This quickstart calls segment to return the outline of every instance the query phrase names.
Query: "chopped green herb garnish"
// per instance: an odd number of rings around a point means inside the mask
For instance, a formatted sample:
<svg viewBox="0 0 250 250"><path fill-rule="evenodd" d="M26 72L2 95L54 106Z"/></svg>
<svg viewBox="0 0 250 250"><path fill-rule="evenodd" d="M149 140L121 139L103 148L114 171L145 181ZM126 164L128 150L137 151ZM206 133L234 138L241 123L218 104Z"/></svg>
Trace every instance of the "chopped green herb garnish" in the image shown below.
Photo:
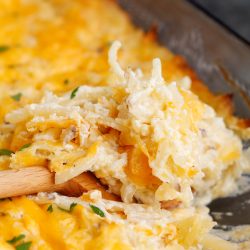
<svg viewBox="0 0 250 250"><path fill-rule="evenodd" d="M2 155L11 156L9 155L14 154L14 152L10 150L6 149L0 149L0 156Z"/></svg>
<svg viewBox="0 0 250 250"><path fill-rule="evenodd" d="M98 215L102 217L105 217L105 215L103 211L99 208L95 206L90 204L90 206L93 212Z"/></svg>
<svg viewBox="0 0 250 250"><path fill-rule="evenodd" d="M25 238L25 235L23 234L19 234L21 235L15 236L11 239L6 241L9 242L7 243L14 244L21 240Z"/></svg>
<svg viewBox="0 0 250 250"><path fill-rule="evenodd" d="M66 85L70 84L69 83L69 79L65 79L63 83Z"/></svg>
<svg viewBox="0 0 250 250"><path fill-rule="evenodd" d="M50 214L51 213L53 212L53 208L52 204L48 206L47 210Z"/></svg>
<svg viewBox="0 0 250 250"><path fill-rule="evenodd" d="M16 246L16 250L29 250L32 243L33 242L27 242L23 243L19 245Z"/></svg>
<svg viewBox="0 0 250 250"><path fill-rule="evenodd" d="M77 90L78 92L79 87L78 87L74 89L71 94L70 99L72 99L76 96Z"/></svg>
<svg viewBox="0 0 250 250"><path fill-rule="evenodd" d="M72 203L70 206L69 211L72 212L74 208L77 204L78 203Z"/></svg>
<svg viewBox="0 0 250 250"><path fill-rule="evenodd" d="M16 101L20 101L22 94L23 93L17 93L16 95L12 95L11 98Z"/></svg>
<svg viewBox="0 0 250 250"><path fill-rule="evenodd" d="M69 211L68 209L64 209L64 208L58 206L58 207L61 211L68 212L72 212L74 208L77 204L78 203L72 203L69 208Z"/></svg>
<svg viewBox="0 0 250 250"><path fill-rule="evenodd" d="M5 45L0 45L0 53L3 52L8 51L6 50L10 49L10 47Z"/></svg>
<svg viewBox="0 0 250 250"><path fill-rule="evenodd" d="M29 143L24 145L18 150L21 151L29 147L30 147L31 143Z"/></svg>

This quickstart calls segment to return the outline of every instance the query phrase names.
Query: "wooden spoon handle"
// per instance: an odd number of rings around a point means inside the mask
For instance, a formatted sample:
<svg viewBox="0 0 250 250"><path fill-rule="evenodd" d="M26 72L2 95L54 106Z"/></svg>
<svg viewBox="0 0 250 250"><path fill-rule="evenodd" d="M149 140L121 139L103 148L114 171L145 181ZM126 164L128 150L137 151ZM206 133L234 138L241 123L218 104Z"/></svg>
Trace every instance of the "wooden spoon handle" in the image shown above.
<svg viewBox="0 0 250 250"><path fill-rule="evenodd" d="M24 168L16 170L6 170L0 171L0 198L3 198L36 193L41 191L44 192L50 192L55 191L61 188L61 187L54 185L54 175L47 169L43 167L30 167L28 168Z"/></svg>
<svg viewBox="0 0 250 250"><path fill-rule="evenodd" d="M105 198L113 200L119 200L118 197L106 191L105 189L94 176L90 173L83 173L80 175L65 183L57 185L54 184L54 174L50 172L47 168L41 167L29 167L16 170L6 170L0 171L0 198L4 198L17 196L24 195L34 194L40 192L53 192L55 191L66 195L73 196L80 196L84 192L96 189L100 190Z"/></svg>

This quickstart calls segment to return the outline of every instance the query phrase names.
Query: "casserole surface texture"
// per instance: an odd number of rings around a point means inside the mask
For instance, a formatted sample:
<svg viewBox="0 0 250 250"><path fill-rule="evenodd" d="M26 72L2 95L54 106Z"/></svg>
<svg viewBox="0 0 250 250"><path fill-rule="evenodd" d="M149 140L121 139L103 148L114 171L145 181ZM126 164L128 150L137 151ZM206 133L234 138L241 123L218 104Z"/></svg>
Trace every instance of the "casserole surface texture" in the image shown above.
<svg viewBox="0 0 250 250"><path fill-rule="evenodd" d="M56 1L8 0L0 2L0 162L0 170L13 169L35 166L43 166L55 173L55 182L59 184L67 181L83 172L90 171L114 193L121 196L121 202L104 200L97 190L76 198L41 193L35 196L7 199L0 202L0 249L177 249L237 249L236 245L224 241L209 233L214 224L205 205L215 198L225 196L237 189L236 180L248 165L247 152L243 151L240 137L249 138L248 121L234 117L231 95L214 96L187 65L183 58L156 44L156 35L153 30L145 34L131 24L129 19L113 0Z"/></svg>

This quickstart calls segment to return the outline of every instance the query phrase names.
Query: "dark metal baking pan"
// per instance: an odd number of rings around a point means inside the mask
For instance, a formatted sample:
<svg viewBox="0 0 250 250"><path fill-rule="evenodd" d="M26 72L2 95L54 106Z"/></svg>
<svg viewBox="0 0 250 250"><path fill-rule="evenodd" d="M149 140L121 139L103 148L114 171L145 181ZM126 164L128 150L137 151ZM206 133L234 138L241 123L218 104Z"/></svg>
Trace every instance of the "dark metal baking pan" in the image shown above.
<svg viewBox="0 0 250 250"><path fill-rule="evenodd" d="M175 53L179 54L185 57L192 68L197 72L199 76L208 86L214 93L233 93L236 113L238 116L250 118L249 97L250 99L250 49L249 45L227 29L223 27L210 17L189 2L182 0L117 0L120 4L130 15L135 24L147 30L155 24L158 28L158 34L159 42L166 46ZM210 206L212 212L226 214L217 220L220 224L227 225L237 225L250 224L250 204L245 201L250 200L250 192L234 197L230 197L214 201Z"/></svg>

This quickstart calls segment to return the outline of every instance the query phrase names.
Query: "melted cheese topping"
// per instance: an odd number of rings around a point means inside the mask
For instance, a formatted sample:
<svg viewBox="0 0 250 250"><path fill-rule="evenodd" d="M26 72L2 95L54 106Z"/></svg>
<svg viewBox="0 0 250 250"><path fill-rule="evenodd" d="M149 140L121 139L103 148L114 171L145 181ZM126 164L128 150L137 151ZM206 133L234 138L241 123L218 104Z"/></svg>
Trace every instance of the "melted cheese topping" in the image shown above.
<svg viewBox="0 0 250 250"><path fill-rule="evenodd" d="M14 249L19 242L12 245L5 242L21 234L26 236L21 242L32 242L31 249L78 249L80 245L84 249L166 249L171 250L190 249L236 249L232 245L207 234L213 224L205 209L194 209L193 204L204 204L216 197L227 195L236 186L235 181L246 164L239 138L230 130L226 128L224 121L216 112L233 122L233 129L238 130L237 118L231 117L231 106L222 108L221 101L228 101L212 95L188 68L183 60L155 42L153 33L145 34L132 26L127 17L112 0L39 1L33 0L2 0L0 4L0 101L2 105L0 111L0 148L13 151L12 155L0 155L0 169L13 169L38 165L47 167L56 174L56 183L62 183L85 171L91 171L114 192L121 195L123 203L106 201L96 194L84 197L80 200L55 195L45 196L40 195L32 200L23 197L0 202L0 249ZM101 208L107 217L103 218L90 211L89 202ZM61 211L58 206L68 210L73 201L79 204L71 213ZM119 63L117 59L122 42L125 46L119 53ZM47 211L49 205L53 206L52 214ZM172 211L168 212L160 209L160 205ZM134 204L135 200L150 205ZM212 105L215 109L204 103Z"/></svg>
<svg viewBox="0 0 250 250"><path fill-rule="evenodd" d="M0 239L0 243L1 249L12 249L12 245L5 242L22 233L26 237L13 245L17 245L23 242L27 242L31 241L34 249L91 249L94 247L96 249L163 249L182 250L191 248L194 249L200 249L198 245L213 225L212 221L207 215L207 210L201 209L194 210L193 208L185 209L180 209L172 213L161 209L138 204L127 204L105 200L102 199L99 191L95 191L80 198L71 198L60 196L56 194L40 194L36 197L31 197L32 201L24 197L15 199L12 201L2 201L0 209L0 230L1 234ZM104 217L97 214L91 209L90 205L93 205L104 213ZM192 234L187 237L187 225ZM78 204L73 208L70 212L70 204Z"/></svg>
<svg viewBox="0 0 250 250"><path fill-rule="evenodd" d="M0 212L0 246L2 250L13 249L19 245L31 242L31 249L46 250L53 249L57 250L68 249L95 249L99 250L110 249L124 249L128 250L137 249L151 249L184 250L188 249L197 250L203 249L232 250L236 250L237 246L207 233L214 224L211 219L207 214L208 210L203 208L196 209L192 208L178 209L172 212L169 212L156 207L138 204L128 204L120 202L116 202L102 199L100 191L93 191L83 195L81 198L71 198L54 194L39 193L37 196L23 197L17 198L11 201L7 200L1 201ZM23 237L15 242L8 243L12 239L21 235Z"/></svg>

